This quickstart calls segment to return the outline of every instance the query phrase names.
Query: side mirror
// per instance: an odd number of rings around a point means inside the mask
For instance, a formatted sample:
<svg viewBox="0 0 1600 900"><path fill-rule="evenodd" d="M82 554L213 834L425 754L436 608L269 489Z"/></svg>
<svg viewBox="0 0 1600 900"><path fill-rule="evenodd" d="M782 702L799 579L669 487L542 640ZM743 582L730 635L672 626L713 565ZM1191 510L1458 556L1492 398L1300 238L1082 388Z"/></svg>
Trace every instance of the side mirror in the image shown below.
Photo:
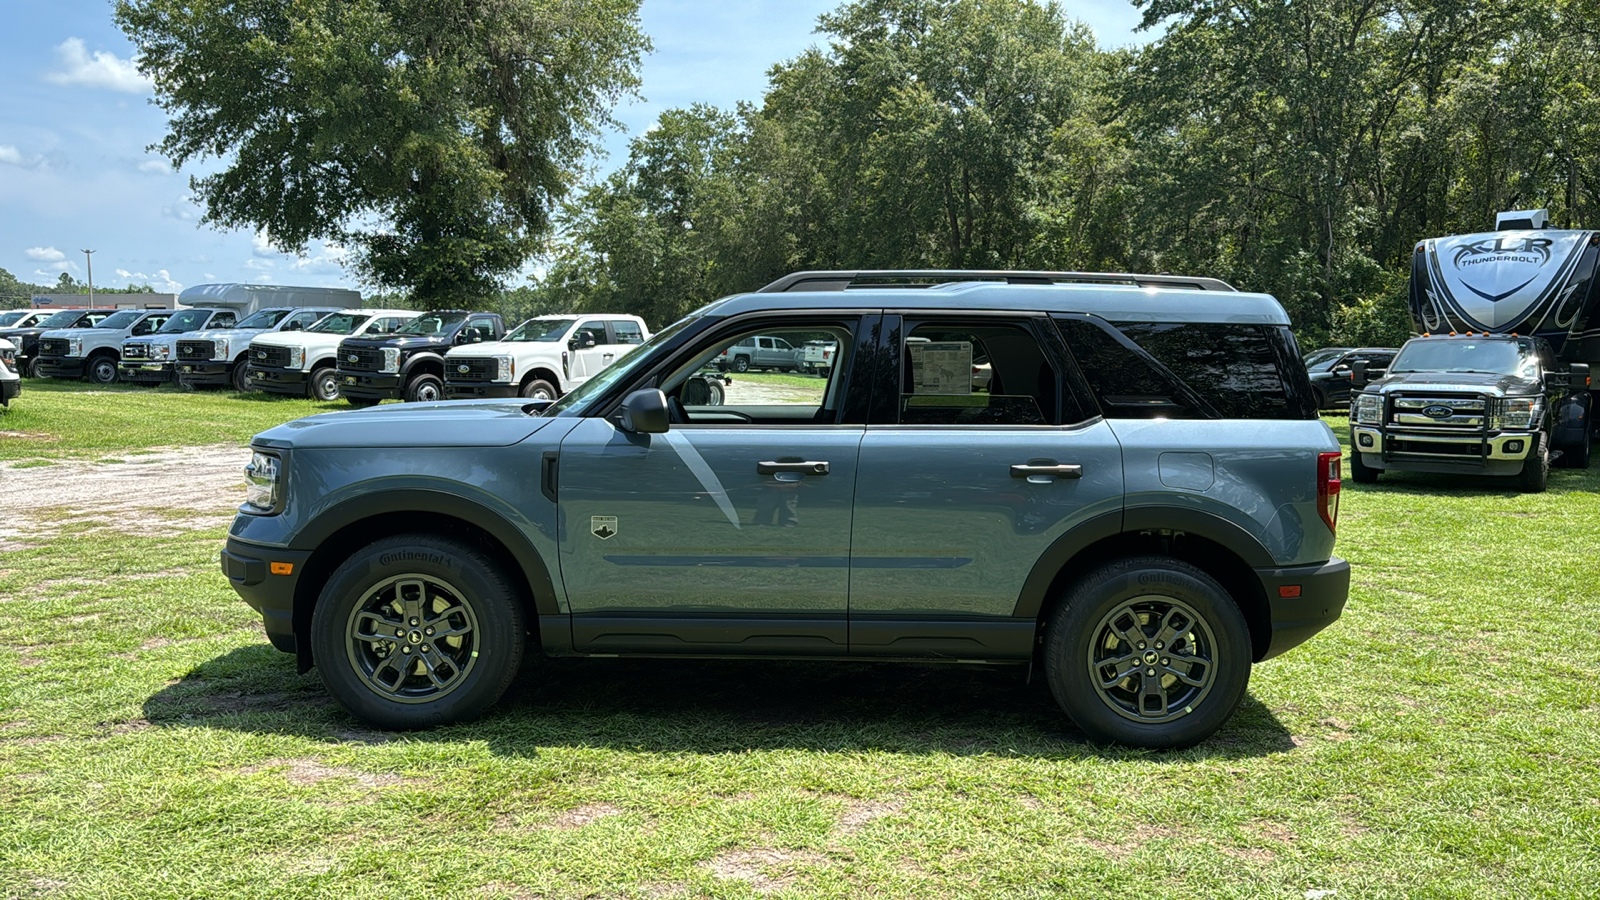
<svg viewBox="0 0 1600 900"><path fill-rule="evenodd" d="M629 394L622 402L620 427L625 431L644 434L665 433L669 428L669 419L667 403L664 393L658 389L642 389Z"/></svg>
<svg viewBox="0 0 1600 900"><path fill-rule="evenodd" d="M1587 390L1591 382L1590 365L1585 363L1571 363L1569 369L1569 386L1574 390Z"/></svg>
<svg viewBox="0 0 1600 900"><path fill-rule="evenodd" d="M591 332L583 332L572 339L569 343L570 349L577 350L585 349L596 346L597 342L594 336Z"/></svg>
<svg viewBox="0 0 1600 900"><path fill-rule="evenodd" d="M1357 360L1352 365L1350 371L1350 379L1352 386L1357 388L1364 387L1369 381L1367 369L1367 362L1363 360Z"/></svg>

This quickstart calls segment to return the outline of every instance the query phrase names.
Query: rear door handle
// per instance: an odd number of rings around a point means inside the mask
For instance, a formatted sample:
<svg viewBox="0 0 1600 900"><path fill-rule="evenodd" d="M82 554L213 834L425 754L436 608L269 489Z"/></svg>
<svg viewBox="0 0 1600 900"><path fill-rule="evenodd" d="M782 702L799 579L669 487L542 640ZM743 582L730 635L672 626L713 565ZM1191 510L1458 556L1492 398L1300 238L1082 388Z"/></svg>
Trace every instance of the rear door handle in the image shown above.
<svg viewBox="0 0 1600 900"><path fill-rule="evenodd" d="M1015 464L1010 466L1010 473L1013 478L1025 478L1042 475L1069 478L1082 478L1082 466L1075 464Z"/></svg>
<svg viewBox="0 0 1600 900"><path fill-rule="evenodd" d="M828 475L830 470L829 461L761 461L757 463L757 474L767 475L788 472L800 473L807 475Z"/></svg>

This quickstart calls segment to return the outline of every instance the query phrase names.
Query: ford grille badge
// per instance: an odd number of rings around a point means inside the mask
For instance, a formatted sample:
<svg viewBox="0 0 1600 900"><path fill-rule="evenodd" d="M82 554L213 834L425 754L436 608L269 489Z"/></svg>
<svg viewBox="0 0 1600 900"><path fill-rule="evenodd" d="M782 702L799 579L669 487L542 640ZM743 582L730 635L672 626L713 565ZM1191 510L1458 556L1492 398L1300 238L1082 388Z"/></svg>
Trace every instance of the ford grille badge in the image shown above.
<svg viewBox="0 0 1600 900"><path fill-rule="evenodd" d="M1454 413L1453 409L1447 406L1441 405L1432 405L1423 410L1424 415L1436 419L1442 419L1451 417Z"/></svg>

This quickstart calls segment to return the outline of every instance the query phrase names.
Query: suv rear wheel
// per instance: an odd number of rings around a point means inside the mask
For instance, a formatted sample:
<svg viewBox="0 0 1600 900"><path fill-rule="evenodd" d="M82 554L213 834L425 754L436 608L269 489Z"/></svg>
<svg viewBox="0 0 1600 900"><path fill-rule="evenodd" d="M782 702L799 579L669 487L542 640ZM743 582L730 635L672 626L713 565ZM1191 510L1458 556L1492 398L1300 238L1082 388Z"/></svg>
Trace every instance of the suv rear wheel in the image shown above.
<svg viewBox="0 0 1600 900"><path fill-rule="evenodd" d="M1157 749L1188 747L1209 737L1229 718L1244 696L1253 658L1248 629L1239 607L1213 578L1192 565L1167 557L1149 556L1118 560L1093 571L1074 586L1053 613L1047 626L1044 660L1047 681L1058 704L1093 741Z"/></svg>
<svg viewBox="0 0 1600 900"><path fill-rule="evenodd" d="M336 570L321 593L312 619L311 640L313 659L331 694L354 716L383 729L405 729L429 727L473 719L498 700L515 676L523 654L525 622L510 580L498 564L481 550L456 540L428 534L408 534L382 539L356 552Z"/></svg>

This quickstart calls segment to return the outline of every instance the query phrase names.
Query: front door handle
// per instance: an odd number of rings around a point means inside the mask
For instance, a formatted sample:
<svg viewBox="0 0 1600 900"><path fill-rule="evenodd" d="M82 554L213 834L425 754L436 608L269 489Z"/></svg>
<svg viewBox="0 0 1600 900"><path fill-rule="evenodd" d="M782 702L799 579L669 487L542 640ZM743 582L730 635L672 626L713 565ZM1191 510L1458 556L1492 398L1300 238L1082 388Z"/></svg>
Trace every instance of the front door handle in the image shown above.
<svg viewBox="0 0 1600 900"><path fill-rule="evenodd" d="M789 472L798 473L806 475L828 475L830 470L829 461L761 461L757 463L757 474L768 475Z"/></svg>
<svg viewBox="0 0 1600 900"><path fill-rule="evenodd" d="M1015 464L1010 466L1010 473L1012 477L1021 478L1027 478L1035 476L1054 476L1066 478L1082 478L1082 466L1075 464Z"/></svg>

